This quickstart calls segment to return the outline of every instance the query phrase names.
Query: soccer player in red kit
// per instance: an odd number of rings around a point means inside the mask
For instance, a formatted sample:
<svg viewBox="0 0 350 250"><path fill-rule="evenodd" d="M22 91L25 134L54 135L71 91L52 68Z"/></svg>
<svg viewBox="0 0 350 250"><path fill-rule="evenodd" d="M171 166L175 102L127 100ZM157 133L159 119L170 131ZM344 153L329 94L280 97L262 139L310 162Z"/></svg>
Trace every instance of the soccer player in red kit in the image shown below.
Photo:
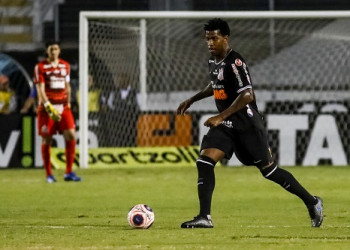
<svg viewBox="0 0 350 250"><path fill-rule="evenodd" d="M57 182L52 173L50 157L50 152L52 136L58 132L62 134L65 140L66 172L65 170L64 181L81 181L81 178L77 176L72 170L75 154L76 139L75 122L70 107L71 96L70 77L70 64L59 57L61 51L60 44L56 41L51 41L46 44L46 48L47 58L37 64L34 70L34 79L37 89L39 101L37 112L38 122L38 128L39 134L42 138L42 145L41 150L48 183Z"/></svg>

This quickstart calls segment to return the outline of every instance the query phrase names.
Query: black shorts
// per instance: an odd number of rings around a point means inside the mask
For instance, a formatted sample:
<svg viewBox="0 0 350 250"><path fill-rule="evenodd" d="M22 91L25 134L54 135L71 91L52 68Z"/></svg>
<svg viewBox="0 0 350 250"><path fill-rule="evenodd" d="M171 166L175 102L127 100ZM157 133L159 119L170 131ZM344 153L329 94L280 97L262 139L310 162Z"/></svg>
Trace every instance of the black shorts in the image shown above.
<svg viewBox="0 0 350 250"><path fill-rule="evenodd" d="M225 153L225 158L230 159L234 152L236 156L244 165L262 167L267 165L273 161L271 151L268 142L266 129L262 125L249 127L243 131L241 130L237 130L233 128L229 128L223 125L219 125L221 126L211 128L208 132L203 138L201 145L201 149L213 148L217 148Z"/></svg>

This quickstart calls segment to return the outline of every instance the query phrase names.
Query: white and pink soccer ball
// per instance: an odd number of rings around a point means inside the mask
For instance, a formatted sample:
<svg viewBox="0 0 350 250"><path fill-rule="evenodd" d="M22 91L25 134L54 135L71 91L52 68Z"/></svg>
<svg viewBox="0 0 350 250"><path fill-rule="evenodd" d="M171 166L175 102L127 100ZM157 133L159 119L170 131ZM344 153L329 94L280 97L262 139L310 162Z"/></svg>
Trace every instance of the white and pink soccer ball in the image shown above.
<svg viewBox="0 0 350 250"><path fill-rule="evenodd" d="M133 207L130 210L127 217L128 222L131 227L141 229L148 229L153 224L154 220L154 213L152 209L147 205L143 204L138 204Z"/></svg>

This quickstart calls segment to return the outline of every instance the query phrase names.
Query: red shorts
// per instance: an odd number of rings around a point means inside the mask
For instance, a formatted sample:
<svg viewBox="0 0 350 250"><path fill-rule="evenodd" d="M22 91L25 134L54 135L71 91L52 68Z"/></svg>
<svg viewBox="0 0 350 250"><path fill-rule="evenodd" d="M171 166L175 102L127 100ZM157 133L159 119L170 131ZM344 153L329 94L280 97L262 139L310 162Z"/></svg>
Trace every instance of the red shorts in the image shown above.
<svg viewBox="0 0 350 250"><path fill-rule="evenodd" d="M40 105L37 110L38 126L39 135L42 136L51 136L57 133L57 132L62 133L66 130L75 129L75 123L73 115L70 108L66 105L65 105L62 113L61 114L61 120L58 122L53 121L49 116L42 105Z"/></svg>

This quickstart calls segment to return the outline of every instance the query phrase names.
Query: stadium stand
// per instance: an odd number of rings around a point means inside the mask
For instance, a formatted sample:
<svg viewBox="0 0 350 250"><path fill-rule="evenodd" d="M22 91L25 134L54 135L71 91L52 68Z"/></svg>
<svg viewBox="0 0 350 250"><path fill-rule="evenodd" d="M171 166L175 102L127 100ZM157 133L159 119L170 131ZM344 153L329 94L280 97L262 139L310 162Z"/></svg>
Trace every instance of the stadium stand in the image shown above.
<svg viewBox="0 0 350 250"><path fill-rule="evenodd" d="M7 54L19 62L28 73L32 76L32 67L43 54L42 46L44 41L58 37L63 48L77 61L78 51L78 41L79 11L84 10L156 10L229 10L235 11L246 10L268 10L272 8L268 3L274 2L274 10L346 10L350 9L350 2L347 0L336 0L332 1L324 0L279 0L271 1L239 0L235 1L223 0L212 1L210 0L186 0L179 1L169 0L165 1L157 0L121 0L117 1L101 0L97 2L92 0L76 0L72 1L58 0L0 0L0 49ZM283 58L283 53L293 53L293 47L285 51L278 51L277 57ZM267 61L261 61L259 65L254 65L253 71L257 72ZM310 44L305 44L305 46L313 46ZM268 78L265 82L269 82Z"/></svg>
<svg viewBox="0 0 350 250"><path fill-rule="evenodd" d="M27 0L15 0L11 1L1 1L0 13L1 17L0 42L5 49L10 44L14 45L17 44L22 44L20 45L31 43L32 39L31 27L32 21L32 16L30 15L31 9L31 1Z"/></svg>
<svg viewBox="0 0 350 250"><path fill-rule="evenodd" d="M334 90L334 85L330 84L332 82L337 82L336 86L338 91L347 90L349 89L348 83L350 82L348 71L350 65L346 61L350 55L349 53L350 49L349 44L345 42L350 40L350 20L339 20L331 22L324 27L312 32L310 37L300 39L298 42L282 50L251 67L252 74L260 80L260 84L266 87L270 87L274 85L281 89L306 90ZM334 73L325 75L325 77L318 77L320 72L328 72ZM317 80L317 89L313 86ZM339 60L333 60L330 58L336 58ZM275 65L275 67L269 67L269 65ZM321 39L326 36L328 39ZM315 57L320 59L315 61Z"/></svg>

